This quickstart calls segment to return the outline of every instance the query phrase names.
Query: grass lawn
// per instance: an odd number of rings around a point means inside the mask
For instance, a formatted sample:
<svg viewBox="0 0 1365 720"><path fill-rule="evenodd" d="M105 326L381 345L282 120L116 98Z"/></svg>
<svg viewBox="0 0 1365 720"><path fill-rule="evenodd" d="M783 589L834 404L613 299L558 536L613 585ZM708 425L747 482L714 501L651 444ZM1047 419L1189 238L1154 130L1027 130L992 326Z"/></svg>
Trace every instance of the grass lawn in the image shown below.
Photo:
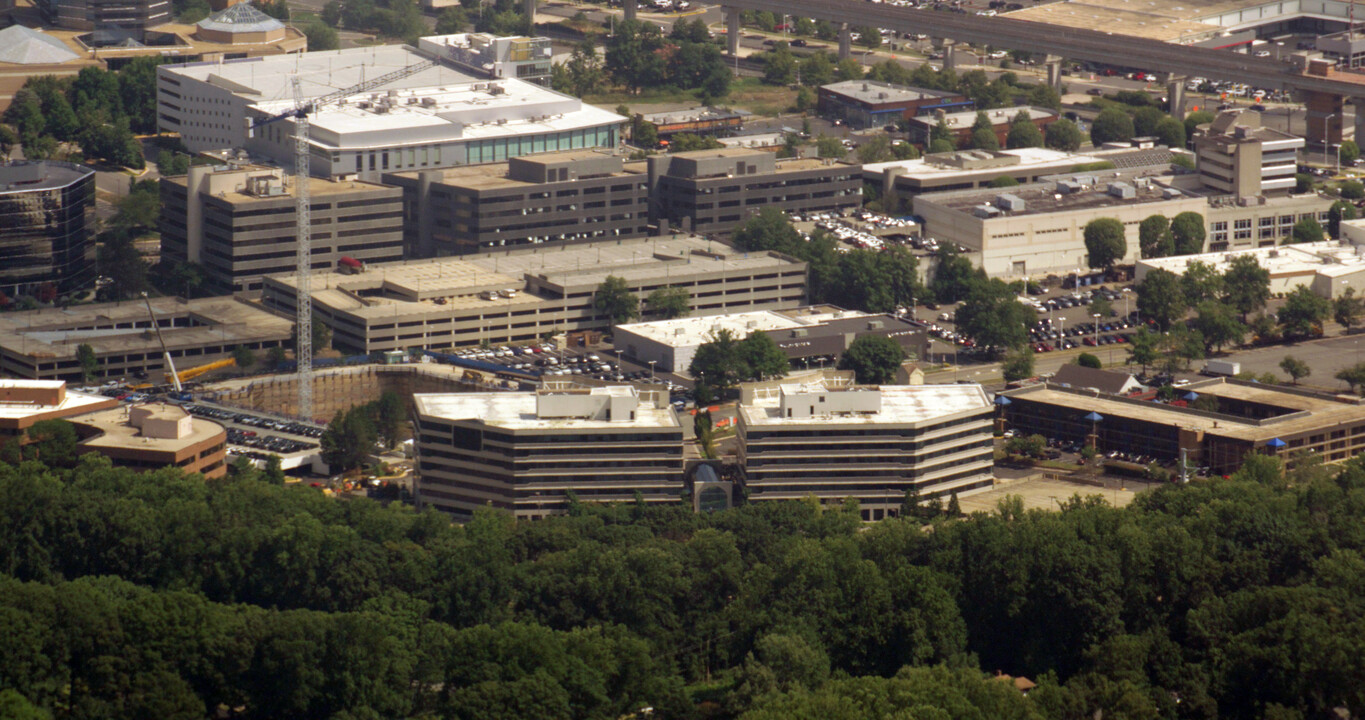
<svg viewBox="0 0 1365 720"><path fill-rule="evenodd" d="M750 111L757 116L774 116L783 112L788 112L795 103L796 91L784 86L765 85L757 78L742 78L732 83L729 94L714 104ZM700 102L698 90L681 91L674 88L644 88L637 94L631 94L623 90L593 94L583 98L586 102L603 107L612 108L623 104L627 106L674 102Z"/></svg>

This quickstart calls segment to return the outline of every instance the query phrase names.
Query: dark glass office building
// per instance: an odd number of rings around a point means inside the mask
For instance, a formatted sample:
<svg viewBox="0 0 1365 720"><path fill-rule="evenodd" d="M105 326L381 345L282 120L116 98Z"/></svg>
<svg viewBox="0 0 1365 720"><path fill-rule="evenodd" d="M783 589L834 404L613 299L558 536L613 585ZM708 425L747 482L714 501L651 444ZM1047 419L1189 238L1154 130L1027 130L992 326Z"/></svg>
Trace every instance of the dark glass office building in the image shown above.
<svg viewBox="0 0 1365 720"><path fill-rule="evenodd" d="M58 291L64 293L87 287L93 283L93 265L88 257L95 199L95 173L87 167L57 161L16 162L0 167L0 290L11 296L36 293L44 283L54 283Z"/></svg>

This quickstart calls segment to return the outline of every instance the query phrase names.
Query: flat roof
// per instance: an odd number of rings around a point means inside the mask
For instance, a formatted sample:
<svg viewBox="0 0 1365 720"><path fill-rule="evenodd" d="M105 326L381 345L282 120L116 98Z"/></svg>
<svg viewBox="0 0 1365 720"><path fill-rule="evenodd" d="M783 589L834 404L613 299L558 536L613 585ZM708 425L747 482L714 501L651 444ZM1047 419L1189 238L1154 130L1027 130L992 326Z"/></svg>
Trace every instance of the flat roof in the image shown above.
<svg viewBox="0 0 1365 720"><path fill-rule="evenodd" d="M1233 259L1242 256L1251 256L1274 277L1311 274L1334 276L1365 271L1365 247L1331 241L1213 252L1193 255L1143 259L1138 263L1152 269L1163 269L1179 275L1184 273L1192 262L1201 262L1212 266L1219 272L1225 272Z"/></svg>
<svg viewBox="0 0 1365 720"><path fill-rule="evenodd" d="M775 311L755 311L724 315L691 317L618 325L616 330L630 332L647 339L676 348L697 345L707 342L722 330L729 330L737 339L743 339L751 333L810 326L810 321L802 321Z"/></svg>
<svg viewBox="0 0 1365 720"><path fill-rule="evenodd" d="M62 161L17 161L0 167L0 194L20 193L62 188L94 175L94 169Z"/></svg>
<svg viewBox="0 0 1365 720"><path fill-rule="evenodd" d="M100 430L101 434L82 441L79 445L95 448L114 448L134 450L150 450L164 452L174 452L186 447L226 434L224 427L211 420L192 416L192 431L182 438L155 438L142 436L140 429L129 424L128 420L131 405L93 413L71 419L72 421Z"/></svg>
<svg viewBox="0 0 1365 720"><path fill-rule="evenodd" d="M8 402L0 401L0 419L9 420L17 420L41 414L57 413L64 417L84 411L109 402L110 398L99 395L78 392L67 389L63 402L58 405L51 405L22 402ZM55 386L65 385L64 381L14 380L8 379L0 382L5 387L51 388Z"/></svg>
<svg viewBox="0 0 1365 720"><path fill-rule="evenodd" d="M0 314L0 348L15 355L39 358L74 358L80 344L89 343L97 354L159 353L160 348L154 335L149 335L147 308L142 299L15 312ZM171 296L150 299L157 318L188 318L192 324L187 327L162 327L161 332L168 347L174 351L217 345L230 345L259 341L264 338L288 338L292 332L293 323L254 305L228 297L201 298L185 301Z"/></svg>
<svg viewBox="0 0 1365 720"><path fill-rule="evenodd" d="M871 80L849 80L821 85L820 89L846 96L861 101L872 103L888 103L918 100L927 98L960 97L961 93L953 91L945 91L906 86Z"/></svg>
<svg viewBox="0 0 1365 720"><path fill-rule="evenodd" d="M1195 41L1222 31L1221 26L1193 19L1194 16L1212 14L1214 10L1204 13L1179 13L1168 0L1148 0L1139 7L1124 7L1118 3L1128 0L1070 0L1031 7L1005 14L1009 18L1070 27L1118 33L1125 35L1169 42ZM1238 7L1253 7L1265 3L1258 0L1236 3L1220 3L1231 9ZM1186 5L1199 5L1197 1Z"/></svg>
<svg viewBox="0 0 1365 720"><path fill-rule="evenodd" d="M510 162L456 166L434 170L441 173L440 184L474 190L529 187L558 181L538 183L509 178ZM565 162L611 155L602 151L581 150L523 156L517 159L544 163ZM636 177L643 180L647 170L644 162L626 160L621 172L611 173L603 177ZM419 170L390 173L394 176L417 180L433 170Z"/></svg>
<svg viewBox="0 0 1365 720"><path fill-rule="evenodd" d="M985 110L974 110L934 115L917 116L909 119L910 123L931 127L936 126L941 116L950 129L967 128L972 127L976 120L978 112L984 112L996 126L1010 124L1021 111L1026 111L1032 120L1050 117L1059 117L1059 112L1050 109L1032 106L1018 106Z"/></svg>
<svg viewBox="0 0 1365 720"><path fill-rule="evenodd" d="M426 417L456 421L478 421L491 426L515 430L609 429L624 430L646 428L672 429L681 427L676 415L669 406L660 407L642 396L633 420L619 421L595 420L581 418L540 418L537 413L537 392L530 392L413 394L413 399L417 412Z"/></svg>
<svg viewBox="0 0 1365 720"><path fill-rule="evenodd" d="M723 120L749 117L753 114L747 111L734 109L701 106L689 108L651 113L641 114L642 119L656 125L660 125L687 122Z"/></svg>
<svg viewBox="0 0 1365 720"><path fill-rule="evenodd" d="M865 176L879 175L889 168L900 168L900 177L923 179L945 178L982 173L995 176L1021 170L1030 171L1050 171L1064 172L1077 165L1098 162L1101 158L1086 154L1079 154L1045 148L1022 148L996 151L992 154L1017 157L1019 163L978 168L964 168L940 162L933 154L912 160L899 160L862 165Z"/></svg>
<svg viewBox="0 0 1365 720"><path fill-rule="evenodd" d="M953 384L908 386L888 385L879 386L881 397L880 410L874 413L839 415L829 415L794 418L783 417L780 410L780 395L776 393L756 398L753 404L738 406L747 426L857 425L880 424L906 424L919 423L963 412L991 408L990 401L980 384ZM823 387L823 383L814 383L810 387Z"/></svg>
<svg viewBox="0 0 1365 720"><path fill-rule="evenodd" d="M1292 435L1345 422L1356 422L1365 416L1365 409L1356 398L1342 400L1305 391L1294 391L1224 378L1215 378L1190 384L1181 390L1281 407L1292 413L1306 412L1306 415L1267 420L1260 424L1240 416L1202 412L1150 401L1125 400L1088 391L1068 390L1048 385L1034 385L1005 393L1005 395L1072 408L1078 415L1093 411L1105 416L1123 417L1156 424L1203 431L1207 434L1253 442L1264 442L1283 435Z"/></svg>
<svg viewBox="0 0 1365 720"><path fill-rule="evenodd" d="M294 175L274 166L254 165L235 167L223 165L217 172L224 174L242 173L243 191L248 179L265 175L269 175L281 180L284 191L281 195L261 196L250 194L239 190L222 191L214 196L234 204L276 200L294 197L296 188ZM317 177L309 177L309 189L310 197L315 197L354 192L377 191L401 191L393 186L359 180L334 180ZM188 175L164 176L165 181L183 187L188 187Z"/></svg>
<svg viewBox="0 0 1365 720"><path fill-rule="evenodd" d="M1133 185L1132 177L1113 178L1113 171L1104 171L1108 176L1088 189L1069 193L1059 193L1056 182L1040 182L998 189L986 188L920 195L915 202L926 202L960 212L970 212L975 208L994 201L1001 194L1013 195L1025 201L1025 210L1011 211L1007 215L1014 217L1128 205L1153 204L1172 201L1162 197L1161 187L1155 183L1149 183L1147 188L1134 185L1135 195L1131 198L1122 198L1108 194L1107 186L1116 180Z"/></svg>

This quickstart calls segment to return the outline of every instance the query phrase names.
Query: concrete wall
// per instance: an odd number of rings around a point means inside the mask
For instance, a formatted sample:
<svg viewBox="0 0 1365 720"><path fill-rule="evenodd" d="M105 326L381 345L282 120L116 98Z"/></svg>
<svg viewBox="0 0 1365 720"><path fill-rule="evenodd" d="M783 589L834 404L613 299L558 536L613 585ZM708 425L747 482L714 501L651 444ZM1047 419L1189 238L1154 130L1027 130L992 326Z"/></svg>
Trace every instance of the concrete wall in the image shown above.
<svg viewBox="0 0 1365 720"><path fill-rule="evenodd" d="M460 381L459 375L418 366L391 366L368 365L315 372L313 383L315 419L326 423L336 412L378 400L384 391L394 391L406 399L414 393L453 392L468 392L480 390L480 386ZM297 416L297 375L264 376L246 384L234 383L207 387L203 395L221 404L253 410Z"/></svg>

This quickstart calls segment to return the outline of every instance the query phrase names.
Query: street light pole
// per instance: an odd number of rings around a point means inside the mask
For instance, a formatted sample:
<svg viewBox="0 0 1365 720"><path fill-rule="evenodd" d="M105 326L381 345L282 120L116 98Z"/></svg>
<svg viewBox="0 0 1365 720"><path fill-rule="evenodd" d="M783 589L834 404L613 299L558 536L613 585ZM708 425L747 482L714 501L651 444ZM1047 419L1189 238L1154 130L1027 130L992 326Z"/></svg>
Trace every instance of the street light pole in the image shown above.
<svg viewBox="0 0 1365 720"><path fill-rule="evenodd" d="M1092 313L1092 317L1095 319L1094 326L1093 336L1094 340L1094 346L1097 350L1098 346L1098 342L1099 320L1102 316L1098 313Z"/></svg>

